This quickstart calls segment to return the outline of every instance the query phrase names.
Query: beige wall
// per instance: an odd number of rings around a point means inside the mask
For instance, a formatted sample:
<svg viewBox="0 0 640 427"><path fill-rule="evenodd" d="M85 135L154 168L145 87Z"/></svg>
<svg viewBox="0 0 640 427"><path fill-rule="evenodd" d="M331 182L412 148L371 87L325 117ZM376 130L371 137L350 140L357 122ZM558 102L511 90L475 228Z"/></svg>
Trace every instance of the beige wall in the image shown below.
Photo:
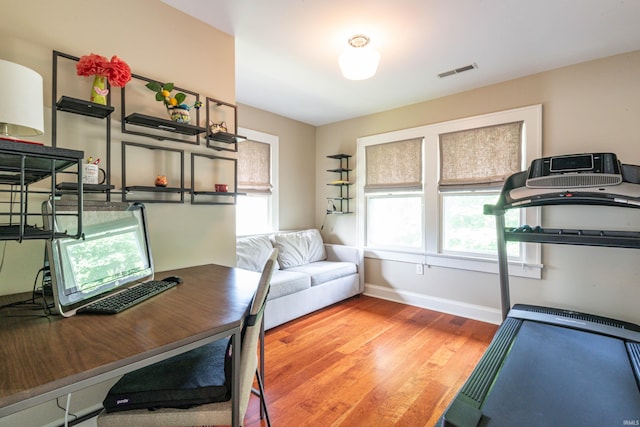
<svg viewBox="0 0 640 427"><path fill-rule="evenodd" d="M115 54L127 62L134 73L162 81L172 81L177 85L207 96L235 103L235 59L233 38L173 9L157 0L116 0L108 2L69 0L50 2L27 0L3 9L3 25L1 29L0 58L19 63L38 71L44 77L45 135L33 139L51 145L51 125L52 49L76 56L94 52L109 57ZM235 264L235 211L233 206L192 205L188 202L184 204L147 204L152 233L151 240L157 270L216 262L229 265ZM4 266L0 272L0 294L29 290L42 263L44 244L41 240L23 243L7 242ZM189 152L211 154L219 153L205 147L121 134L120 90L116 88L112 93L112 103L116 108L112 116L112 183L121 188L120 144L123 140L184 150L186 162L185 181L190 182ZM58 140L58 146L81 149L88 153L102 142L97 140L75 141ZM156 173L153 163L142 161L139 167L151 176ZM76 78L79 85L88 85L85 77L65 76L67 80ZM31 208L38 209L38 204L34 203ZM112 200L120 200L117 194Z"/></svg>
<svg viewBox="0 0 640 427"><path fill-rule="evenodd" d="M640 164L640 138L637 124L640 119L640 51L555 70L381 113L318 127L316 142L317 169L316 174L316 222L321 222L329 190L325 184L331 177L325 171L331 164L326 155L341 152L356 154L356 138L360 137L535 104L543 104L543 155L601 151L613 151L624 163ZM640 294L640 252L634 250L545 245L543 249L543 280L511 279L511 303L518 302L562 307L596 313L634 322L640 322L640 314L636 303ZM444 307L458 313L481 313L480 318L495 319L500 306L497 275L434 267L426 268L424 275L416 275L415 264L367 259L365 263L366 279L370 292L391 295L396 299L430 307ZM618 228L640 230L640 212L630 209L587 207L553 208L543 209L543 225L581 226L599 229ZM325 240L356 245L356 215L330 218L323 234Z"/></svg>
<svg viewBox="0 0 640 427"><path fill-rule="evenodd" d="M315 170L316 166L315 149L315 127L274 114L245 105L239 103L238 108L239 123L241 127L274 135L279 136L279 229L284 230L315 228L321 227L315 222L315 184Z"/></svg>

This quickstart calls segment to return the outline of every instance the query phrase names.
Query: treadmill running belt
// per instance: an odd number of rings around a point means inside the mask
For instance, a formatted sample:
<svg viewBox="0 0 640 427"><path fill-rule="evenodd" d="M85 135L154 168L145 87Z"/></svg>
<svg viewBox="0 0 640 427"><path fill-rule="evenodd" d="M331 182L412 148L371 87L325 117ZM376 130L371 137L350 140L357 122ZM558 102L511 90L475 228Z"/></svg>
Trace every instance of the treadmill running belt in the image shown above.
<svg viewBox="0 0 640 427"><path fill-rule="evenodd" d="M558 426L613 426L636 425L640 419L640 394L623 340L582 331L530 321L524 321L499 374L481 409L483 414L480 426L548 426L552 424Z"/></svg>

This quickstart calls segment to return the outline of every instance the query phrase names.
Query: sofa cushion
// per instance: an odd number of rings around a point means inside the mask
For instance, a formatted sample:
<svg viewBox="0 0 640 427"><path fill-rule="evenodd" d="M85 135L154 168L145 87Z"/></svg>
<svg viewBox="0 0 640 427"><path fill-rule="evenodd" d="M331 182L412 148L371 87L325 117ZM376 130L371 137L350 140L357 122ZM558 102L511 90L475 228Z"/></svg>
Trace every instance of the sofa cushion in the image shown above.
<svg viewBox="0 0 640 427"><path fill-rule="evenodd" d="M279 251L278 259L281 267L284 269L303 265L317 261L322 261L326 259L326 254L321 235L317 229L311 229L297 232L279 233L273 235L274 245Z"/></svg>
<svg viewBox="0 0 640 427"><path fill-rule="evenodd" d="M311 286L315 286L339 278L351 275L357 273L356 265L352 263L346 262L320 261L287 269L287 272L295 272L307 274L311 276Z"/></svg>
<svg viewBox="0 0 640 427"><path fill-rule="evenodd" d="M283 296L301 291L311 287L311 279L309 275L299 272L281 270L273 271L273 274L271 280L270 289L267 300L278 298Z"/></svg>
<svg viewBox="0 0 640 427"><path fill-rule="evenodd" d="M263 270L265 263L269 257L273 248L273 244L267 235L257 235L255 236L250 236L237 238L236 243L236 267L244 269L259 272ZM275 270L280 268L276 261Z"/></svg>

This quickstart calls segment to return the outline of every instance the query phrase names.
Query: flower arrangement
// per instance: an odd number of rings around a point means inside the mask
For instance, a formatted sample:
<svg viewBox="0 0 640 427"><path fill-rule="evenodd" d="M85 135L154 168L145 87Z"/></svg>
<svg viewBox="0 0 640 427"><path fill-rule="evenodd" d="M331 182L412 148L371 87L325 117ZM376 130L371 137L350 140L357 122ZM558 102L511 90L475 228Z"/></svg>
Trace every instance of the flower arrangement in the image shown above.
<svg viewBox="0 0 640 427"><path fill-rule="evenodd" d="M106 80L111 85L118 87L124 87L131 79L131 70L127 63L122 60L115 55L109 61L105 56L92 53L89 55L85 55L81 57L76 65L77 74L81 76L95 76L91 94L91 101L100 104L106 105L106 96L109 92L106 88Z"/></svg>
<svg viewBox="0 0 640 427"><path fill-rule="evenodd" d="M189 109L193 108L200 109L203 104L200 100L191 105L185 104L186 95L182 92L178 92L173 95L171 93L174 89L174 83L166 83L162 85L157 82L148 82L145 86L156 93L154 98L158 101L163 102L169 113L171 120L181 123L190 123Z"/></svg>

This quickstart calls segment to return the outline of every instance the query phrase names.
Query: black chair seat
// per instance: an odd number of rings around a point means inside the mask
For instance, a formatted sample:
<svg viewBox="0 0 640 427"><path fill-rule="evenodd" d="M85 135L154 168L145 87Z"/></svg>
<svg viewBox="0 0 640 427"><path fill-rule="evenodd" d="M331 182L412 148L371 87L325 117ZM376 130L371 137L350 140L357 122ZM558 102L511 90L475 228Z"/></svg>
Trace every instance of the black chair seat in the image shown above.
<svg viewBox="0 0 640 427"><path fill-rule="evenodd" d="M175 408L187 408L208 403L226 401L230 400L230 383L225 374L225 356L230 339L225 338L149 366L124 375L109 391L103 403L106 412L113 412L136 409Z"/></svg>

